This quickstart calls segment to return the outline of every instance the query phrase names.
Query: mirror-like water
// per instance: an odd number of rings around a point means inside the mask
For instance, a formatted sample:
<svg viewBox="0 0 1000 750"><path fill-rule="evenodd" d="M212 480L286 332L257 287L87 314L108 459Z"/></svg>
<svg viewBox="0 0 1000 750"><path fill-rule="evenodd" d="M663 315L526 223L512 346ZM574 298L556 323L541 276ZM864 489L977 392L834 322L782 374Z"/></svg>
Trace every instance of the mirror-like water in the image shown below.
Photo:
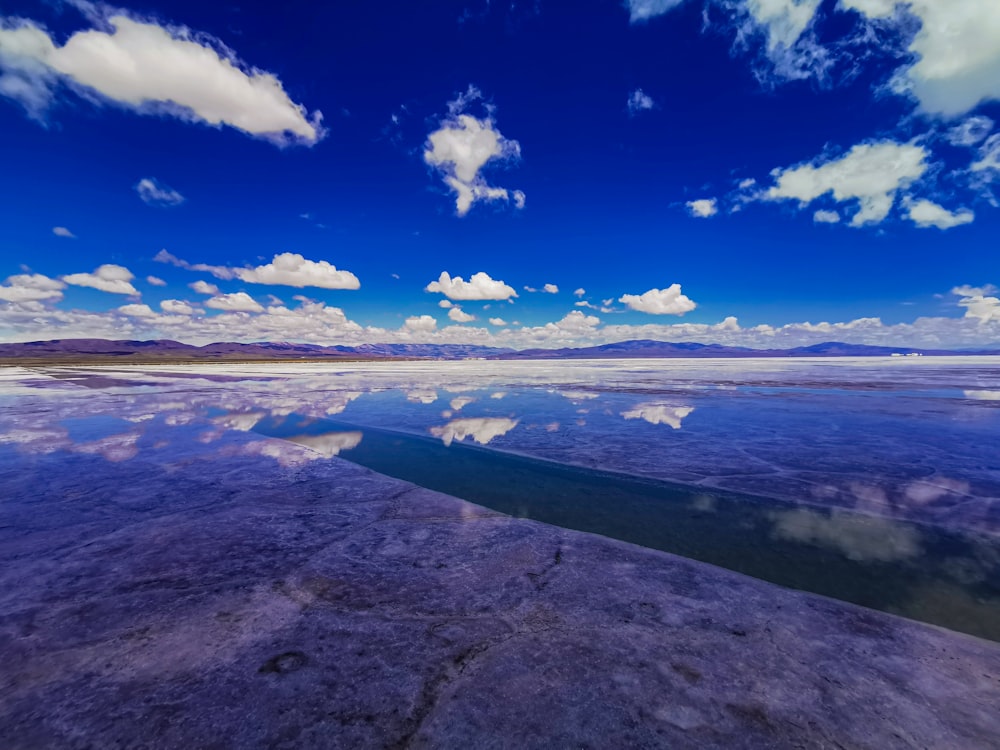
<svg viewBox="0 0 1000 750"><path fill-rule="evenodd" d="M623 539L729 568L753 576L997 640L1000 630L1000 369L989 358L935 360L729 361L474 362L20 369L0 370L0 470L14 474L39 455L86 454L101 458L108 474L123 461L153 461L176 470L216 471L224 493L225 468L234 455L290 465L340 456L378 471L515 515ZM2 508L15 514L21 498L7 497Z"/></svg>

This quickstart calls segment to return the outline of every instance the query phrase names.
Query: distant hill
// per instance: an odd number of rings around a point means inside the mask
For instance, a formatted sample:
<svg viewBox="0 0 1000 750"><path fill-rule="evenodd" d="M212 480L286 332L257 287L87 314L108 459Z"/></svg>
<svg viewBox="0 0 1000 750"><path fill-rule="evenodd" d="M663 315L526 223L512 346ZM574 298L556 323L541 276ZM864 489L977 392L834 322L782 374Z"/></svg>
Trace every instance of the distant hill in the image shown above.
<svg viewBox="0 0 1000 750"><path fill-rule="evenodd" d="M355 346L328 346L283 342L234 343L222 342L196 346L169 340L146 341L91 339L61 339L23 343L0 344L0 361L9 364L24 362L80 362L123 361L144 362L328 360L440 359L600 359L623 358L737 358L760 357L849 357L918 354L926 356L965 355L999 355L1000 349L962 350L934 350L864 345L830 342L788 349L756 349L697 343L676 343L648 340L632 340L590 347L528 350L456 344L366 344Z"/></svg>
<svg viewBox="0 0 1000 750"><path fill-rule="evenodd" d="M307 359L312 360L339 359L343 360L412 358L423 359L456 359L494 357L513 352L514 349L466 345L404 344L366 344L355 346L324 346L309 344L282 342L234 343L224 342L196 346L168 340L137 341L131 340L79 339L60 339L48 341L0 344L0 360L13 361L31 360L56 361L96 360L163 361L213 361L284 360Z"/></svg>
<svg viewBox="0 0 1000 750"><path fill-rule="evenodd" d="M698 343L675 343L650 340L632 340L590 347L553 349L532 349L497 355L502 359L570 359L593 358L736 358L759 357L833 357L884 356L914 354L929 356L939 356L965 354L1000 354L1000 349L967 351L917 349L902 347L873 346L838 342L828 342L807 346L788 349L757 349Z"/></svg>

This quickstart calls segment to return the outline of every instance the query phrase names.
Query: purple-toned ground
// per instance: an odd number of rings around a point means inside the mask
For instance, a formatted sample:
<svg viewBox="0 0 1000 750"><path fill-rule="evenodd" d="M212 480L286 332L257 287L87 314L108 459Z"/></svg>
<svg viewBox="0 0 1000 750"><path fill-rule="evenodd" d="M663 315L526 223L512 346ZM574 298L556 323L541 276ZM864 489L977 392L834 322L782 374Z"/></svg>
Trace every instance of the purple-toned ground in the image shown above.
<svg viewBox="0 0 1000 750"><path fill-rule="evenodd" d="M4 747L746 747L989 748L1000 740L1000 645L776 586L663 553L500 514L367 471L336 457L364 439L347 432L314 442L267 439L250 431L261 419L300 414L381 426L711 486L754 481L776 494L811 487L807 501L995 534L1000 376L974 361L954 364L814 365L790 373L771 364L673 368L648 363L548 365L474 363L351 366L0 371L0 743Z"/></svg>

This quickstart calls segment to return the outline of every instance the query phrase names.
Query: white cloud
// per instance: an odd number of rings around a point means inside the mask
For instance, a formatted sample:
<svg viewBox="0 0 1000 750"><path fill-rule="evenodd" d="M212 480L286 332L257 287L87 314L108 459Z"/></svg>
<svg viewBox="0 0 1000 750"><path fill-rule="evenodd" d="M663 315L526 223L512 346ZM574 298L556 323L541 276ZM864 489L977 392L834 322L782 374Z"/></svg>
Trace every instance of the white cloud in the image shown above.
<svg viewBox="0 0 1000 750"><path fill-rule="evenodd" d="M964 317L975 320L982 324L993 322L1000 322L1000 298L993 296L987 296L996 292L997 288L990 284L980 287L972 287L968 285L953 288L951 293L961 297L957 304L965 309Z"/></svg>
<svg viewBox="0 0 1000 750"><path fill-rule="evenodd" d="M451 277L448 273L443 271L440 275L438 280L430 283L425 287L425 291L440 293L453 300L504 300L518 296L515 290L500 280L494 280L484 272L479 272L471 276L468 282L464 281L462 277Z"/></svg>
<svg viewBox="0 0 1000 750"><path fill-rule="evenodd" d="M980 158L970 166L971 170L978 172L981 171L987 171L993 173L1000 173L1000 132L989 137L980 149L979 154Z"/></svg>
<svg viewBox="0 0 1000 750"><path fill-rule="evenodd" d="M188 285L190 288L197 293L211 296L219 294L219 288L215 285L202 280L198 280Z"/></svg>
<svg viewBox="0 0 1000 750"><path fill-rule="evenodd" d="M651 314L657 314L682 315L694 309L696 305L693 301L682 293L680 284L674 283L664 290L652 289L640 295L626 294L620 297L618 301L627 305L630 309Z"/></svg>
<svg viewBox="0 0 1000 750"><path fill-rule="evenodd" d="M768 53L773 56L780 48L791 49L799 40L811 23L822 0L746 0L746 7L752 18L766 30Z"/></svg>
<svg viewBox="0 0 1000 750"><path fill-rule="evenodd" d="M945 208L929 200L922 199L918 200L908 200L904 204L907 215L917 226L922 228L935 227L942 230L949 229L959 225L971 223L975 217L973 211L965 209L954 212L949 211Z"/></svg>
<svg viewBox="0 0 1000 750"><path fill-rule="evenodd" d="M971 116L958 125L953 127L947 131L946 136L947 140L954 145L968 147L979 143L989 135L994 125L993 120L985 116Z"/></svg>
<svg viewBox="0 0 1000 750"><path fill-rule="evenodd" d="M127 268L113 264L103 264L92 273L81 273L66 275L61 277L65 283L78 286L94 288L104 292L117 294L138 295L138 290L130 283L134 276Z"/></svg>
<svg viewBox="0 0 1000 750"><path fill-rule="evenodd" d="M664 14L683 3L685 0L627 0L626 4L630 14L630 22L635 23L647 21L651 18Z"/></svg>
<svg viewBox="0 0 1000 750"><path fill-rule="evenodd" d="M328 289L346 289L355 290L360 288L360 282L354 274L345 270L339 270L325 260L317 261L308 260L299 254L286 252L274 256L273 262L254 268L238 268L233 270L237 278L249 283L292 286L297 288L312 287Z"/></svg>
<svg viewBox="0 0 1000 750"><path fill-rule="evenodd" d="M559 290L557 285L549 283L546 283L543 287L542 292L552 294L558 294Z"/></svg>
<svg viewBox="0 0 1000 750"><path fill-rule="evenodd" d="M995 293L999 290L994 284L987 284L981 287L973 287L970 285L963 285L955 287L951 290L952 294L965 297L986 295Z"/></svg>
<svg viewBox="0 0 1000 750"><path fill-rule="evenodd" d="M211 273L217 277L228 280L235 278L235 274L231 268L220 266L215 266L207 264L193 264L179 258L165 249L161 249L152 259L157 262L164 263L188 270Z"/></svg>
<svg viewBox="0 0 1000 750"><path fill-rule="evenodd" d="M433 317L412 318L412 322L395 330L362 326L348 319L343 310L300 298L298 307L272 306L257 314L221 311L208 315L163 314L150 318L135 318L112 311L67 310L34 300L0 303L0 328L6 341L29 341L62 338L150 339L166 338L196 344L224 341L297 341L320 344L403 343L471 344L518 348L586 346L632 339L710 343L758 348L789 348L834 340L850 343L928 348L994 348L1000 338L1000 302L989 285L956 287L956 309L966 312L964 317L929 317L888 325L873 317L838 322L803 322L742 328L733 316L716 323L646 323L639 325L603 325L598 318L575 310L563 319L537 326L495 328L451 325L438 329Z"/></svg>
<svg viewBox="0 0 1000 750"><path fill-rule="evenodd" d="M627 420L641 419L655 425L665 424L676 430L681 428L683 419L695 411L694 407L689 406L663 403L643 403L630 410L621 414Z"/></svg>
<svg viewBox="0 0 1000 750"><path fill-rule="evenodd" d="M437 327L437 321L431 316L425 315L407 317L403 327L409 332L422 333L429 333L434 332Z"/></svg>
<svg viewBox="0 0 1000 750"><path fill-rule="evenodd" d="M153 318L157 316L157 313L146 304L129 304L118 307L118 311L128 316L143 318Z"/></svg>
<svg viewBox="0 0 1000 750"><path fill-rule="evenodd" d="M237 293L224 294L217 296L211 298L205 302L206 307L231 312L261 312L265 309L248 294L244 292L235 292Z"/></svg>
<svg viewBox="0 0 1000 750"><path fill-rule="evenodd" d="M13 303L36 302L47 300L57 301L62 298L65 283L38 273L34 274L21 274L8 277L0 287L0 300Z"/></svg>
<svg viewBox="0 0 1000 750"><path fill-rule="evenodd" d="M695 217L702 218L708 218L718 213L717 202L716 198L708 198L689 201L686 204L690 214Z"/></svg>
<svg viewBox="0 0 1000 750"><path fill-rule="evenodd" d="M137 193L142 200L149 205L164 206L174 206L179 205L184 202L185 198L179 192L160 183L155 178L142 178L134 187Z"/></svg>
<svg viewBox="0 0 1000 750"><path fill-rule="evenodd" d="M581 287L582 288L577 288L573 293L574 295L578 297L582 297L586 295L586 291L585 289Z"/></svg>
<svg viewBox="0 0 1000 750"><path fill-rule="evenodd" d="M985 100L1000 99L1000 3L990 0L907 0L898 4L903 12L897 11L897 3L890 0L839 0L843 8L856 10L875 22L895 27L906 34L910 15L920 20L920 28L910 42L907 52L912 60L897 73L894 89L913 95L925 113L947 117L961 116Z"/></svg>
<svg viewBox="0 0 1000 750"><path fill-rule="evenodd" d="M836 223L840 222L840 216L838 212L830 210L824 210L822 209L815 212L813 218L815 223Z"/></svg>
<svg viewBox="0 0 1000 750"><path fill-rule="evenodd" d="M464 323L471 322L477 318L473 315L464 312L459 306L454 306L449 309L448 318L457 323Z"/></svg>
<svg viewBox="0 0 1000 750"><path fill-rule="evenodd" d="M66 238L75 238L75 235L66 227L57 226L53 227L52 231L55 236Z"/></svg>
<svg viewBox="0 0 1000 750"><path fill-rule="evenodd" d="M516 427L520 420L507 418L462 418L450 421L446 425L438 427L431 427L430 431L433 436L439 437L446 446L450 446L454 440L462 441L469 436L476 442L482 445L487 444L496 438L504 435Z"/></svg>
<svg viewBox="0 0 1000 750"><path fill-rule="evenodd" d="M195 310L191 305L183 301L174 299L162 300L160 306L163 311L168 314L189 315L194 314Z"/></svg>
<svg viewBox="0 0 1000 750"><path fill-rule="evenodd" d="M272 74L245 65L219 41L182 27L165 27L115 14L105 21L112 31L93 29L75 32L62 47L56 45L46 32L32 21L20 21L0 27L0 93L19 100L33 116L39 117L53 100L58 81L64 81L92 100L95 96L143 114L167 115L216 126L226 124L243 132L282 143L314 143L323 135L318 111L308 116L304 107L290 100L279 80Z"/></svg>
<svg viewBox="0 0 1000 750"><path fill-rule="evenodd" d="M823 162L807 163L771 172L777 181L763 196L770 200L795 199L803 206L829 192L839 202L857 200L859 207L849 223L856 227L880 222L888 216L895 199L896 192L918 179L926 172L928 152L921 146L910 143L903 144L892 141L856 144L846 155Z"/></svg>
<svg viewBox="0 0 1000 750"><path fill-rule="evenodd" d="M450 309L454 305L451 301L447 299L443 299L438 302L439 307L446 309Z"/></svg>
<svg viewBox="0 0 1000 750"><path fill-rule="evenodd" d="M166 286L166 282L158 277L150 275L146 277L146 282L153 286L162 287Z"/></svg>
<svg viewBox="0 0 1000 750"><path fill-rule="evenodd" d="M429 134L424 153L424 161L440 171L446 184L456 193L456 213L463 217L476 201L510 200L511 196L507 189L488 185L479 171L489 162L508 162L517 160L520 155L520 147L517 141L505 139L489 116L481 120L462 112L468 104L481 97L481 93L471 85L467 92L449 104L449 116L442 120L439 129ZM514 191L514 200L516 208L523 208L525 200L524 192Z"/></svg>
<svg viewBox="0 0 1000 750"><path fill-rule="evenodd" d="M503 319L498 317L489 318L489 323L494 326L503 327L501 326L506 326L509 324Z"/></svg>
<svg viewBox="0 0 1000 750"><path fill-rule="evenodd" d="M217 266L206 264L193 264L179 258L164 249L154 257L155 261L165 263L189 270L206 272L225 280L238 279L248 283L291 286L297 288L312 287L328 289L342 289L355 290L361 287L357 277L351 272L337 268L325 260L317 261L306 260L301 254L287 252L275 255L270 263L255 267L239 267Z"/></svg>
<svg viewBox="0 0 1000 750"><path fill-rule="evenodd" d="M630 92L627 102L627 107L629 114L634 115L643 111L647 111L652 109L656 106L654 100L640 88Z"/></svg>

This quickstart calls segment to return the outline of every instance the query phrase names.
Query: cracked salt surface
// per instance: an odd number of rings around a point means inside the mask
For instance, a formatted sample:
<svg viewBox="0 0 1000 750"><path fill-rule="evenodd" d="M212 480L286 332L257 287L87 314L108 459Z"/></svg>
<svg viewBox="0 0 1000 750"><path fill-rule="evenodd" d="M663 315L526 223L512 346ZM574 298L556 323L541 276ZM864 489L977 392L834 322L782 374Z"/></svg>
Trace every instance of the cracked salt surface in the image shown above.
<svg viewBox="0 0 1000 750"><path fill-rule="evenodd" d="M747 747L786 745L989 747L997 743L998 648L995 644L777 587L660 553L499 514L345 464L338 455L389 473L421 472L428 487L443 478L501 511L617 536L995 639L1000 521L1000 409L1000 371L989 359L951 358L928 361L674 361L42 368L0 370L0 603L0 654L10 667L0 679L0 742L5 747L136 745L157 738L157 746L546 746L577 743ZM522 456L599 469L599 475L526 460Z"/></svg>

